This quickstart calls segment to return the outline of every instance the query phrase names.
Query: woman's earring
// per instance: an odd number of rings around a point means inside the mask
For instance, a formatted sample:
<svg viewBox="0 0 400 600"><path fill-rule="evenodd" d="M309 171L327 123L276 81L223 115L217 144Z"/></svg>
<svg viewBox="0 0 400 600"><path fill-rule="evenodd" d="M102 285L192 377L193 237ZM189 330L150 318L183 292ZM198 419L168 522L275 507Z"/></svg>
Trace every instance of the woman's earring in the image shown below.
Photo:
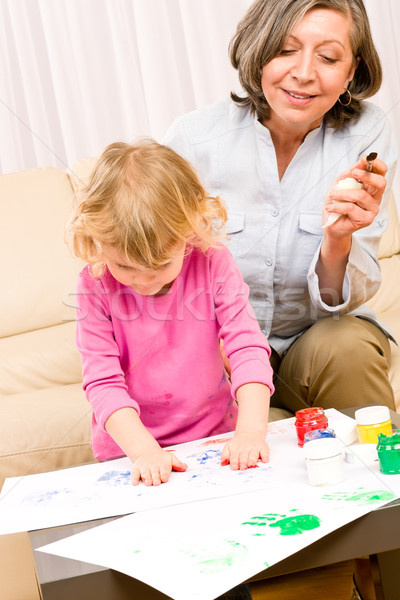
<svg viewBox="0 0 400 600"><path fill-rule="evenodd" d="M350 91L348 90L350 89L346 89L345 93L341 95L349 94L348 95L348 100L347 102L343 102L341 99L341 96L339 96L338 100L341 105L345 107L350 105L352 101L352 96Z"/></svg>

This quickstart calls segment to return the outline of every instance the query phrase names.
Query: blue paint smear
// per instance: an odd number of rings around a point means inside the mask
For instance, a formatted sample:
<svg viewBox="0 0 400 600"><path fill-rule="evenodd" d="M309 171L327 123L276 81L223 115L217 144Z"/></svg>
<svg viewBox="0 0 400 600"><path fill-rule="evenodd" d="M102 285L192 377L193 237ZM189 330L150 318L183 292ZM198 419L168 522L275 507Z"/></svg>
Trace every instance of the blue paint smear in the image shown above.
<svg viewBox="0 0 400 600"><path fill-rule="evenodd" d="M196 461L201 465L205 464L209 462L220 462L221 454L221 450L219 449L209 449L203 453L199 456L195 455L196 457Z"/></svg>
<svg viewBox="0 0 400 600"><path fill-rule="evenodd" d="M225 370L222 371L222 376L220 381L218 385L218 391L220 390L221 386L226 379L226 377Z"/></svg>
<svg viewBox="0 0 400 600"><path fill-rule="evenodd" d="M108 485L114 486L116 487L122 485L130 485L131 481L130 476L130 471L121 471L111 470L113 471L108 471L101 476L96 482L106 483Z"/></svg>
<svg viewBox="0 0 400 600"><path fill-rule="evenodd" d="M63 495L71 493L71 491L65 488L65 489L47 491L43 492L39 492L26 497L23 500L23 502L35 503L40 505L41 504L45 504L51 501L60 495Z"/></svg>

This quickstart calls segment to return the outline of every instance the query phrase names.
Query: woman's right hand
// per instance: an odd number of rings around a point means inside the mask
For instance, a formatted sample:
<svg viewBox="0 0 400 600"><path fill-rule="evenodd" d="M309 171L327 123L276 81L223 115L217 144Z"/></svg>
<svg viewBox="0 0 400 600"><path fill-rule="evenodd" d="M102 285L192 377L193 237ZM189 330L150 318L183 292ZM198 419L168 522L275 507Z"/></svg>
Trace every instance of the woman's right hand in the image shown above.
<svg viewBox="0 0 400 600"><path fill-rule="evenodd" d="M171 452L165 450L160 447L155 449L154 447L146 451L141 454L133 461L133 465L131 471L131 479L132 485L138 485L141 479L146 486L157 485L167 482L172 471L176 471L183 472L187 470L187 464L182 462Z"/></svg>
<svg viewBox="0 0 400 600"><path fill-rule="evenodd" d="M337 181L350 177L363 184L361 189L339 189L336 185L332 187L324 203L324 212L330 214L335 213L345 217L337 221L325 230L325 234L333 239L338 239L351 236L356 231L369 226L377 215L386 185L387 164L379 159L374 160L372 171L368 173L365 155L348 170L340 175ZM324 224L327 220L325 213Z"/></svg>

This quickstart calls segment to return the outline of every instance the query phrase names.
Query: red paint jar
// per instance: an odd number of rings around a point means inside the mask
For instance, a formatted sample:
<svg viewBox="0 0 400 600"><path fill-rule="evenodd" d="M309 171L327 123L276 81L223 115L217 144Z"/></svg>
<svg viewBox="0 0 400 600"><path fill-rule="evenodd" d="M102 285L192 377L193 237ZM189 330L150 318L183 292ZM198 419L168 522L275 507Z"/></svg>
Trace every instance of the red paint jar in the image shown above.
<svg viewBox="0 0 400 600"><path fill-rule="evenodd" d="M295 423L299 447L303 447L304 443L304 436L307 432L319 429L326 429L328 426L328 420L322 407L311 407L300 410L295 413L296 418Z"/></svg>

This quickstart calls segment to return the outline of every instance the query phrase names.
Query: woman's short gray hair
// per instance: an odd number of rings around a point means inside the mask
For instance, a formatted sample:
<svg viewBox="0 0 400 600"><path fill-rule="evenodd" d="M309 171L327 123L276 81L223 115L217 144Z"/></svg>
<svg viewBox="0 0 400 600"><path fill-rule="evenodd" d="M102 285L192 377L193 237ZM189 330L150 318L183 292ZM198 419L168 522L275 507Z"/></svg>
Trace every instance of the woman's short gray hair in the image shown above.
<svg viewBox="0 0 400 600"><path fill-rule="evenodd" d="M326 8L351 17L352 23L350 41L354 59L358 64L354 77L348 87L352 98L350 104L343 106L338 100L325 116L328 124L338 129L346 120L358 118L361 110L361 100L373 96L380 88L382 81L382 70L380 60L373 42L368 18L363 0L256 0L250 7L243 19L239 22L235 36L231 40L229 48L231 63L238 72L240 82L247 95L243 97L231 92L231 97L238 105L250 107L251 111L262 121L269 118L269 106L265 98L261 85L261 73L263 66L279 54L293 29L309 10L317 8ZM343 104L347 103L347 94Z"/></svg>

